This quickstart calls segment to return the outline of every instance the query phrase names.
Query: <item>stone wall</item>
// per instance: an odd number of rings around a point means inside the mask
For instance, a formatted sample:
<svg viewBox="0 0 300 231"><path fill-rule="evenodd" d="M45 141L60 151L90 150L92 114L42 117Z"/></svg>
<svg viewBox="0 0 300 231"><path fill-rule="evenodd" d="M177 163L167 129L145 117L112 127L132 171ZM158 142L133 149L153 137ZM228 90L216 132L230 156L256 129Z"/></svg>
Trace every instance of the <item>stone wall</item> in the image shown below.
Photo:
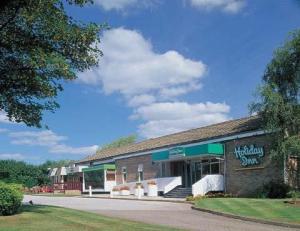
<svg viewBox="0 0 300 231"><path fill-rule="evenodd" d="M122 167L126 167L127 173L127 182L130 182L137 181L138 166L139 164L143 164L143 170L144 180L155 178L157 178L159 173L159 165L156 163L152 163L151 153L146 155L132 157L124 159L117 160L115 161L116 167L116 180L117 184L122 184Z"/></svg>
<svg viewBox="0 0 300 231"><path fill-rule="evenodd" d="M272 180L279 180L283 181L283 168L277 164L273 162L270 158L270 137L264 135L260 135L262 136L251 137L229 141L225 143L225 147L226 171L225 181L226 187L226 192L229 193L240 196L252 196L256 194L259 188L260 188L266 183ZM253 144L257 147L264 147L264 156L260 164L245 167L241 166L240 160L235 157L234 152L235 147L239 146L249 145Z"/></svg>

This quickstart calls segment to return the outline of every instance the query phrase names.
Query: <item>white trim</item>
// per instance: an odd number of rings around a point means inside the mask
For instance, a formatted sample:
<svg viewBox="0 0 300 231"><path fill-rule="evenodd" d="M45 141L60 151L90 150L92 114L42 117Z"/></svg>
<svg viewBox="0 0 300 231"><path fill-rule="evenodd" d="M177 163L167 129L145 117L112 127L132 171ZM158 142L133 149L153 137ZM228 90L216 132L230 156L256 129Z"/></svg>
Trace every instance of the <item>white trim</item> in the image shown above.
<svg viewBox="0 0 300 231"><path fill-rule="evenodd" d="M91 167L95 165L99 165L102 164L109 163L113 162L113 159L108 159L110 160L97 161L93 162L94 161L89 161L93 163L92 164L92 165L88 167Z"/></svg>
<svg viewBox="0 0 300 231"><path fill-rule="evenodd" d="M180 145L182 147L187 147L191 146L198 145L213 143L224 141L232 140L235 139L239 139L253 136L262 135L269 133L263 130L260 130L260 131L244 133L239 134L226 137L213 139L200 142L183 145ZM156 149L150 150L152 151L141 152L133 154L128 154L123 156L117 157L112 158L112 160L124 159L130 157L143 156L141 155L151 154L154 152L165 151L170 149L170 148L178 146L178 145L174 144L168 148Z"/></svg>

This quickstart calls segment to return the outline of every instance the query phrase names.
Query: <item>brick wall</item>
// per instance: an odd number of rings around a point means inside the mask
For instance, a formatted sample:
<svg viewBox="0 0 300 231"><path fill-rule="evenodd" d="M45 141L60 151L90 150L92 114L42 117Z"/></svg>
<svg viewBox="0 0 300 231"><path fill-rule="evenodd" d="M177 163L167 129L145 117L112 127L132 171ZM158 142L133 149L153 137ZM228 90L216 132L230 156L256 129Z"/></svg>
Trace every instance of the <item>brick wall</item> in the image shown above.
<svg viewBox="0 0 300 231"><path fill-rule="evenodd" d="M283 180L283 171L282 167L275 163L271 161L270 156L270 138L264 135L260 136L246 138L235 140L230 141L225 143L226 159L226 175L225 177L227 193L230 193L241 196L248 196L256 194L258 189L262 187L263 184L268 182L272 180ZM253 144L257 147L264 147L264 156L262 159L262 163L258 165L254 165L247 167L241 166L240 160L236 159L234 152L235 147L238 146L250 145ZM257 167L257 169L253 169Z"/></svg>
<svg viewBox="0 0 300 231"><path fill-rule="evenodd" d="M272 180L283 180L283 169L275 163L270 160L270 138L264 135L263 136L259 136L240 139L229 141L225 143L226 175L225 177L227 193L231 193L235 195L246 196L254 195L257 191L265 183L267 183ZM116 160L116 178L117 184L122 184L122 167L127 167L127 182L137 181L137 170L139 164L143 164L144 176L145 180L158 177L159 171L159 164L152 164L151 154L140 156L123 159ZM240 160L236 159L234 152L235 147L238 146L250 145L253 144L257 147L264 147L264 156L261 164L247 167L241 166Z"/></svg>
<svg viewBox="0 0 300 231"><path fill-rule="evenodd" d="M158 177L159 172L159 168L158 164L152 164L152 161L151 154L147 154L147 155L140 156L117 160L115 161L116 165L116 178L117 184L122 184L122 167L126 167L127 171L127 182L130 182L137 181L137 174L138 166L139 164L143 164L143 168L144 180L145 180Z"/></svg>

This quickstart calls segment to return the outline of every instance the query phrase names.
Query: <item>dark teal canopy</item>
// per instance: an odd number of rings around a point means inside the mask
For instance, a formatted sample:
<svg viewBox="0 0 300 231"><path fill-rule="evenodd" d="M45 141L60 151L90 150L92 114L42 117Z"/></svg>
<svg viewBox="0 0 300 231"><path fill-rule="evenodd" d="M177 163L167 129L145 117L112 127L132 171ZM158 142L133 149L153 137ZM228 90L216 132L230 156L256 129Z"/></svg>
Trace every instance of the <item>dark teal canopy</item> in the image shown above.
<svg viewBox="0 0 300 231"><path fill-rule="evenodd" d="M152 153L152 159L153 161L157 161L187 157L201 156L208 155L215 155L220 156L224 155L224 148L223 144L215 143L213 144L207 144L197 145L185 147L179 146L162 151Z"/></svg>

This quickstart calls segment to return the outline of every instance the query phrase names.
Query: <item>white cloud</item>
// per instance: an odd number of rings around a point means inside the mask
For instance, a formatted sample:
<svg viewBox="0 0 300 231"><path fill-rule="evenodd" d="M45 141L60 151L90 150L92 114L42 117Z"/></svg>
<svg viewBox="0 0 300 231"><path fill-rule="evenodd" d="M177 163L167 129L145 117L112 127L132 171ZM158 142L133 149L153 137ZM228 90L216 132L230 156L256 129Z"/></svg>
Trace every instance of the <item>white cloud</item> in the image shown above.
<svg viewBox="0 0 300 231"><path fill-rule="evenodd" d="M9 130L4 128L0 128L0 133L4 133L9 131Z"/></svg>
<svg viewBox="0 0 300 231"><path fill-rule="evenodd" d="M129 100L128 105L132 107L136 107L138 106L145 105L155 102L155 97L153 95L145 94L140 94L142 95L137 95L130 99Z"/></svg>
<svg viewBox="0 0 300 231"><path fill-rule="evenodd" d="M60 136L56 134L50 130L45 130L47 131L36 131L16 132L12 132L8 135L12 138L11 144L26 145L32 145L45 146L49 146L57 144L59 142L67 139L68 138L64 136Z"/></svg>
<svg viewBox="0 0 300 231"><path fill-rule="evenodd" d="M43 146L48 147L50 153L56 153L79 154L90 154L95 153L98 147L97 145L88 146L84 147L75 147L69 146L61 142L66 140L69 139L65 136L62 136L58 135L52 131L51 130L48 130L44 131L38 131L16 132L12 132L8 134L11 138L11 143L14 144L20 145L39 146Z"/></svg>
<svg viewBox="0 0 300 231"><path fill-rule="evenodd" d="M103 9L108 11L111 10L115 9L116 10L121 10L127 7L132 6L132 5L137 3L137 0L95 0L94 3L102 7L103 7Z"/></svg>
<svg viewBox="0 0 300 231"><path fill-rule="evenodd" d="M96 152L96 150L100 147L97 145L95 145L83 147L73 147L63 144L58 144L60 145L56 145L50 148L49 152L54 153L61 153L78 154L92 154Z"/></svg>
<svg viewBox="0 0 300 231"><path fill-rule="evenodd" d="M17 153L5 153L1 154L0 152L0 159L3 160L9 159L18 160L23 160L25 159L24 155Z"/></svg>
<svg viewBox="0 0 300 231"><path fill-rule="evenodd" d="M12 124L13 122L9 120L6 114L7 113L5 113L2 111L0 111L0 123L3 123Z"/></svg>
<svg viewBox="0 0 300 231"><path fill-rule="evenodd" d="M103 8L104 10L109 11L111 10L124 11L125 9L143 7L148 7L153 5L157 3L159 1L157 0L95 0L94 3L99 6Z"/></svg>
<svg viewBox="0 0 300 231"><path fill-rule="evenodd" d="M79 81L85 84L95 86L103 92L107 94L120 93L134 112L130 117L132 119L137 119L144 122L139 127L139 134L144 137L149 138L172 133L222 121L229 119L228 114L230 109L228 105L224 103L199 103L191 104L184 102L178 102L178 97L193 91L198 90L202 87L201 81L207 71L207 67L202 61L192 60L185 57L176 51L170 50L164 53L159 53L155 52L150 41L146 40L139 32L122 28L117 28L105 32L102 39L102 48L104 55L100 60L99 67L79 75Z"/></svg>
<svg viewBox="0 0 300 231"><path fill-rule="evenodd" d="M240 11L246 4L246 1L244 0L190 0L191 5L199 9L209 10L214 9L220 9L226 12L232 13L236 13Z"/></svg>
<svg viewBox="0 0 300 231"><path fill-rule="evenodd" d="M151 43L144 38L141 34L136 31L120 28L116 28L105 32L102 39L102 48L104 55L100 60L99 67L79 75L79 80L83 83L101 87L107 95L117 92L122 94L128 101L132 101L132 97L141 97L141 95L151 95L151 102L155 99L162 95L166 95L174 97L188 92L198 88L200 83L199 82L203 77L206 71L206 65L199 61L195 61L184 57L176 51L171 50L161 54L157 53L153 51ZM173 93L166 93L166 88L172 89ZM135 104L135 102L130 102L130 104Z"/></svg>
<svg viewBox="0 0 300 231"><path fill-rule="evenodd" d="M155 103L147 106L143 106L135 110L133 118L138 119L145 121L146 122L139 126L139 133L144 137L149 138L156 137L173 133L182 131L207 125L225 121L229 119L228 114L230 108L227 104L223 103L213 103L209 102L205 103L189 104L185 102L167 102L163 103Z"/></svg>

